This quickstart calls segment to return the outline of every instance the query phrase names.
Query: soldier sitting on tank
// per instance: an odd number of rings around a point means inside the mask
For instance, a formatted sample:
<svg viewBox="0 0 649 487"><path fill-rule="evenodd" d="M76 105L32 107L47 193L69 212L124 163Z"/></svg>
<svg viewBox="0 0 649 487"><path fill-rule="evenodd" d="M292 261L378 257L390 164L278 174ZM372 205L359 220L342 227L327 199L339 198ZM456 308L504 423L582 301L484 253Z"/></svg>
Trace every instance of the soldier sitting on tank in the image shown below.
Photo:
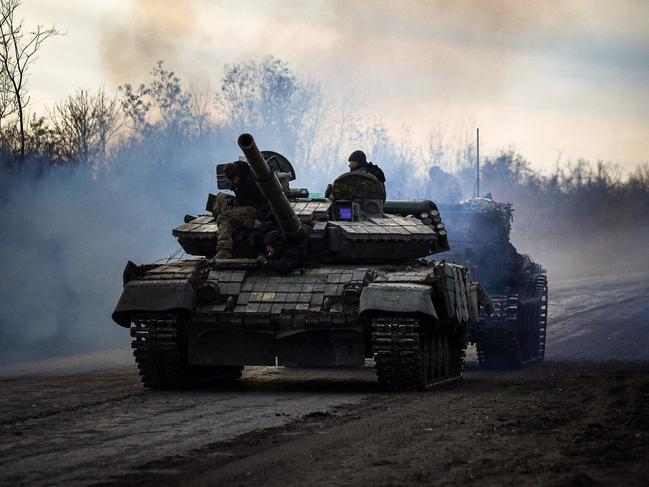
<svg viewBox="0 0 649 487"><path fill-rule="evenodd" d="M304 252L304 246L297 244L290 244L279 231L274 230L266 233L264 240L266 251L265 258L267 267L281 274L285 274L300 266L303 260Z"/></svg>
<svg viewBox="0 0 649 487"><path fill-rule="evenodd" d="M235 207L236 201L234 196L221 192L220 192L212 198L208 202L206 209L211 212L211 213L215 219L218 219L219 215L224 212L230 210Z"/></svg>
<svg viewBox="0 0 649 487"><path fill-rule="evenodd" d="M262 195L256 183L254 176L248 163L243 161L237 161L225 166L224 172L235 194L234 201L217 215L218 237L215 259L232 259L233 241L233 232L238 229L244 229L262 231L265 223L271 218L270 208L267 201Z"/></svg>
<svg viewBox="0 0 649 487"><path fill-rule="evenodd" d="M375 177L384 185L386 180L385 175L378 165L372 163L367 161L366 155L362 150L357 150L352 152L348 159L349 167L349 172L362 172L370 174ZM329 184L325 193L325 197L330 197L333 189L332 185Z"/></svg>

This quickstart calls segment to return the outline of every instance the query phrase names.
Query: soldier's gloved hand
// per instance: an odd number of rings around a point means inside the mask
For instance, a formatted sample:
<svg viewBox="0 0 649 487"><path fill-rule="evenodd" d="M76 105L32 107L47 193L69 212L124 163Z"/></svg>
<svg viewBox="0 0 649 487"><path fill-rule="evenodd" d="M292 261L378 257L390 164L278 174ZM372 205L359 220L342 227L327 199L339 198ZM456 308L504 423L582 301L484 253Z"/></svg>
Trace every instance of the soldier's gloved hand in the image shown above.
<svg viewBox="0 0 649 487"><path fill-rule="evenodd" d="M267 261L266 259L263 255L259 255L256 259L257 264L261 266L263 266L265 265Z"/></svg>

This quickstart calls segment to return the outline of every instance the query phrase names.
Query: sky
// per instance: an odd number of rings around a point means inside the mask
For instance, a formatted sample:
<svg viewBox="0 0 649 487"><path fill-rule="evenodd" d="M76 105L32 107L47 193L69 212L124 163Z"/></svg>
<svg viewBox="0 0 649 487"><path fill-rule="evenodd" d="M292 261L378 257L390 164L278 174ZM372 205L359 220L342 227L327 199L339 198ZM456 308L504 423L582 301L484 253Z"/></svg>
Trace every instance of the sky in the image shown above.
<svg viewBox="0 0 649 487"><path fill-rule="evenodd" d="M424 143L431 130L480 127L482 152L489 155L511 147L524 154L538 170L552 171L558 162L580 159L612 161L628 171L649 159L649 2L638 0L543 0L424 0L65 0L24 0L20 10L28 25L56 25L66 35L48 40L30 74L32 109L39 112L80 88L115 90L120 83L142 81L159 58L194 87L216 89L225 63L264 59L269 54L286 61L300 74L323 82L331 92L348 100L366 119L383 123L395 134L407 129L416 142Z"/></svg>

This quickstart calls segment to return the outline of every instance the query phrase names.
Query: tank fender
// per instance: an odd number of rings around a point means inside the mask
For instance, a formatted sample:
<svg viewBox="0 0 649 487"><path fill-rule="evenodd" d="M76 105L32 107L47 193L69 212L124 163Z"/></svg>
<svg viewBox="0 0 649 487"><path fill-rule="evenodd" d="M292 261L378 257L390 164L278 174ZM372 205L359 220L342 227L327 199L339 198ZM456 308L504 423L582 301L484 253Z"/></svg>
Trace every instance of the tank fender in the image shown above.
<svg viewBox="0 0 649 487"><path fill-rule="evenodd" d="M180 280L160 279L162 280L134 280L127 282L111 318L118 324L125 327L130 327L130 316L132 312L157 312L175 310L193 310L195 301L195 290L191 281L186 279Z"/></svg>
<svg viewBox="0 0 649 487"><path fill-rule="evenodd" d="M437 320L438 316L431 298L432 287L424 284L396 283L386 283L376 282L370 284L362 290L359 302L359 313L370 311L377 311L407 313L412 313L416 312L431 316Z"/></svg>

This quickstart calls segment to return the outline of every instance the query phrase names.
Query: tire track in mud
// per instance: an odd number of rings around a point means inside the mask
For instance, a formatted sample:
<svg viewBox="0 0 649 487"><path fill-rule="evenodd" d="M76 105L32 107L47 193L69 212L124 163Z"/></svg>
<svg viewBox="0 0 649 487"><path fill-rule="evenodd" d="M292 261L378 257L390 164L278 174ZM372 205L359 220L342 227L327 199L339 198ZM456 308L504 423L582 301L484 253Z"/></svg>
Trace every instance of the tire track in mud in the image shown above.
<svg viewBox="0 0 649 487"><path fill-rule="evenodd" d="M235 438L244 433L283 425L309 414L324 412L342 404L354 403L376 390L372 370L349 372L314 373L259 369L248 371L243 384L229 386L221 390L208 387L183 391L150 391L142 389L135 368L107 373L68 377L11 381L10 395L21 396L34 385L47 388L39 393L39 401L70 401L55 411L50 408L38 413L22 413L20 405L14 404L14 410L2 409L6 419L0 425L0 485L47 485L52 484L87 485L104 478L126 474L156 459L177 456L215 442ZM102 388L93 392L92 384L102 384ZM95 401L87 400L93 393L99 396ZM74 395L81 390L86 390L81 397ZM134 388L138 393L123 393Z"/></svg>
<svg viewBox="0 0 649 487"><path fill-rule="evenodd" d="M645 460L649 453L649 364L553 362L539 365L527 370L472 375L463 383L440 389L436 394L416 393L372 397L329 414L303 418L286 426L242 435L234 441L216 443L183 456L163 459L146 465L141 472L108 480L105 485L221 485L282 487L291 486L401 485L614 485L645 486L649 480L649 465Z"/></svg>
<svg viewBox="0 0 649 487"><path fill-rule="evenodd" d="M135 397L143 396L144 392L139 394L129 394L112 398L89 402L67 407L56 409L52 409L45 411L32 414L17 415L9 418L0 420L0 427L5 426L14 426L29 421L50 418L60 414L66 414L83 411L84 409L95 408L103 405L127 401Z"/></svg>

